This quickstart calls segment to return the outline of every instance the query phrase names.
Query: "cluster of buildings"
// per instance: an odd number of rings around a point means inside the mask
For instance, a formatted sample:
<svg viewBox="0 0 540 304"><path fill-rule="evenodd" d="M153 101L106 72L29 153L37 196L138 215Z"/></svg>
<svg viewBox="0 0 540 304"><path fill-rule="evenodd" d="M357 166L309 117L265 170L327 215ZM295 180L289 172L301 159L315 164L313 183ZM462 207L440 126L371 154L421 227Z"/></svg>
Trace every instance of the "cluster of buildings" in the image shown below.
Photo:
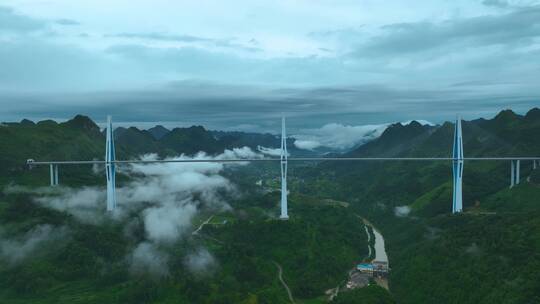
<svg viewBox="0 0 540 304"><path fill-rule="evenodd" d="M349 274L349 279L346 285L346 289L351 289L360 288L369 285L370 278L381 279L385 280L389 272L389 267L387 262L381 261L373 261L370 263L361 263L356 266L356 269L351 270Z"/></svg>
<svg viewBox="0 0 540 304"><path fill-rule="evenodd" d="M380 261L373 261L370 263L362 263L357 265L357 270L362 273L367 274L372 277L377 277L381 278L386 277L389 271L389 269L388 262Z"/></svg>

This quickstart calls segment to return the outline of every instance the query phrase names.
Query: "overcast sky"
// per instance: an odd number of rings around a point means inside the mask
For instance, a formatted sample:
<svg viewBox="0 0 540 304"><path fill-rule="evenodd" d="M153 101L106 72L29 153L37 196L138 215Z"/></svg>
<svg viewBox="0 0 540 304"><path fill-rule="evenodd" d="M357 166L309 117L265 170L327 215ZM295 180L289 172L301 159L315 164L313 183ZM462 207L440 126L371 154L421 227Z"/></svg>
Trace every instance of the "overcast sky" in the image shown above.
<svg viewBox="0 0 540 304"><path fill-rule="evenodd" d="M202 124L214 129L277 130L282 112L288 117L292 129L317 128L330 123L356 126L419 119L437 122L454 118L458 113L467 118L488 117L507 107L522 112L540 103L540 1L462 0L399 1L395 0L237 0L233 1L99 0L2 0L0 6L0 121L19 120L24 117L66 119L80 112L102 122L111 113L116 121L144 123L163 122L172 125Z"/></svg>

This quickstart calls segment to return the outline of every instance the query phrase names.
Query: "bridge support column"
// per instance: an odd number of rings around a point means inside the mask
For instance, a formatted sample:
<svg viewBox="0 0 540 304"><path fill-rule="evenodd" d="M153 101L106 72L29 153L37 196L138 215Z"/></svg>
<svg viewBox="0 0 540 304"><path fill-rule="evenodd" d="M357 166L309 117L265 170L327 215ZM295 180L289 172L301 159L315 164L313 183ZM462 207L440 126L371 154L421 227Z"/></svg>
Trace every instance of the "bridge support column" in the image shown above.
<svg viewBox="0 0 540 304"><path fill-rule="evenodd" d="M115 184L115 155L114 138L113 134L112 119L110 115L107 119L106 140L106 153L105 157L106 165L107 191L107 211L113 211L116 207Z"/></svg>
<svg viewBox="0 0 540 304"><path fill-rule="evenodd" d="M50 185L52 186L56 186L59 184L58 173L58 165L54 164L50 164Z"/></svg>
<svg viewBox="0 0 540 304"><path fill-rule="evenodd" d="M536 170L537 166L536 162L538 161L534 160L533 161L533 170Z"/></svg>
<svg viewBox="0 0 540 304"><path fill-rule="evenodd" d="M519 184L520 182L520 160L512 160L511 163L511 179L510 188L511 188Z"/></svg>
<svg viewBox="0 0 540 304"><path fill-rule="evenodd" d="M511 178L510 184L510 188L512 188L514 186L515 180L515 164L513 160L511 160L511 174L510 178Z"/></svg>
<svg viewBox="0 0 540 304"><path fill-rule="evenodd" d="M287 197L288 193L287 186L287 164L288 166L287 155L286 132L285 123L285 119L283 116L282 120L282 124L281 147L281 163L280 161L281 169L281 201L280 205L281 209L280 219L284 219L284 220L288 219L288 206Z"/></svg>
<svg viewBox="0 0 540 304"><path fill-rule="evenodd" d="M464 161L463 158L463 145L462 134L461 119L458 117L455 124L455 129L453 147L453 199L452 212L457 213L462 212L463 207L462 194L462 182Z"/></svg>
<svg viewBox="0 0 540 304"><path fill-rule="evenodd" d="M515 177L516 181L515 184L518 185L520 184L520 160L516 160L516 172Z"/></svg>
<svg viewBox="0 0 540 304"><path fill-rule="evenodd" d="M56 186L59 185L59 174L58 165L55 165L54 168L54 181Z"/></svg>
<svg viewBox="0 0 540 304"><path fill-rule="evenodd" d="M49 166L50 166L50 186L54 186L54 167L51 163Z"/></svg>

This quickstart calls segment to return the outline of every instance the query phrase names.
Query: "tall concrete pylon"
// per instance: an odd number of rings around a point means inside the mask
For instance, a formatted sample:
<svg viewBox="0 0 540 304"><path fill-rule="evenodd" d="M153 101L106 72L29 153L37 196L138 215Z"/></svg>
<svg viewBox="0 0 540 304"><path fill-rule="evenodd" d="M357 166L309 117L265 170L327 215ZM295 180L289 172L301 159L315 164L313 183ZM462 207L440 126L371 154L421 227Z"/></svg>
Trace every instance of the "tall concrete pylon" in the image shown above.
<svg viewBox="0 0 540 304"><path fill-rule="evenodd" d="M511 179L510 188L511 188L519 184L520 182L520 169L521 165L520 164L520 160L511 160Z"/></svg>
<svg viewBox="0 0 540 304"><path fill-rule="evenodd" d="M282 124L281 147L281 155L280 159L281 169L281 205L280 203L281 211L280 218L285 220L289 218L288 216L287 187L287 159L288 157L286 139L286 134L285 119L286 118L282 117Z"/></svg>
<svg viewBox="0 0 540 304"><path fill-rule="evenodd" d="M515 183L516 185L520 184L520 170L521 166L520 164L520 160L516 160L516 166Z"/></svg>
<svg viewBox="0 0 540 304"><path fill-rule="evenodd" d="M50 185L52 186L56 186L59 184L58 173L58 165L56 164L50 164Z"/></svg>
<svg viewBox="0 0 540 304"><path fill-rule="evenodd" d="M511 174L510 178L511 178L510 184L510 188L512 188L515 184L515 164L513 160L511 160Z"/></svg>
<svg viewBox="0 0 540 304"><path fill-rule="evenodd" d="M114 138L113 133L112 120L111 116L107 116L106 142L106 152L105 156L106 166L107 190L107 211L113 211L116 207L115 182L115 163L112 162L115 161L115 155Z"/></svg>
<svg viewBox="0 0 540 304"><path fill-rule="evenodd" d="M453 147L453 199L452 212L457 213L462 212L463 207L462 194L462 181L464 160L463 159L463 143L462 134L461 119L459 116L456 120Z"/></svg>

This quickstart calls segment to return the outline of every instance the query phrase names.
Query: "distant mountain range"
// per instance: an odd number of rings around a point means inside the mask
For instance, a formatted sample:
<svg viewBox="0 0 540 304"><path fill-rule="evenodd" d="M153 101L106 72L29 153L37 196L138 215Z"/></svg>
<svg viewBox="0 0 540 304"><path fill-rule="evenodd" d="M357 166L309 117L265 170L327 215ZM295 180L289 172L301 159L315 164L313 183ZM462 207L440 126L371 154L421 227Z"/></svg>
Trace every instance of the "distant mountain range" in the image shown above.
<svg viewBox="0 0 540 304"><path fill-rule="evenodd" d="M540 109L534 107L524 115L519 115L510 110L502 111L492 119L478 119L470 121L463 121L464 152L466 156L508 156L515 155L530 156L537 155L540 147ZM387 156L436 156L447 157L451 156L454 127L452 122L447 122L440 126L423 125L415 121L407 125L394 124L387 128L378 139L361 146L346 155L353 156L372 156L376 155Z"/></svg>
<svg viewBox="0 0 540 304"><path fill-rule="evenodd" d="M463 190L464 213L455 215L451 214L452 188L452 170L451 161L393 162L324 162L314 168L306 168L296 174L302 177L302 187L291 192L300 190L313 195L348 201L354 209L370 219L383 232L392 270L390 274L390 289L398 303L535 303L540 301L538 290L540 279L537 273L540 257L537 253L540 245L540 168L533 170L532 161L521 161L521 184L510 189L510 161L464 161ZM506 109L491 119L478 119L462 122L465 157L510 156L540 156L540 109L534 107L523 116ZM454 122L447 122L439 126L422 125L414 122L408 125L394 124L388 127L380 137L348 152L344 156L359 157L451 157L454 131Z"/></svg>
<svg viewBox="0 0 540 304"><path fill-rule="evenodd" d="M20 170L28 158L38 158L42 160L80 160L103 159L105 139L104 132L98 125L87 116L77 115L72 119L62 123L58 123L52 120L46 120L35 123L24 118L20 123L4 123L0 125L0 164L2 172ZM221 153L226 149L248 146L256 152L261 147L272 149L280 148L280 137L272 134L267 134L236 132L210 131L201 126L195 126L184 128L176 128L169 130L162 126L156 126L148 130L142 130L135 127L117 127L114 132L118 158L127 158L134 157L147 153L157 153L161 156L171 156L183 154L191 155L203 151L211 155ZM309 155L315 152L296 149L293 144L294 138L288 138L289 152L305 155Z"/></svg>
<svg viewBox="0 0 540 304"><path fill-rule="evenodd" d="M0 163L9 166L28 158L53 159L102 159L104 140L104 133L89 117L78 115L72 119L62 123L46 120L35 123L24 118L20 123L3 123L0 129ZM184 154L191 155L203 150L210 154L220 153L227 149L246 146L256 150L260 147L275 149L280 148L280 137L273 134L252 133L242 132L210 131L201 126L169 129L159 125L147 130L142 130L135 127L119 127L115 129L115 137L119 158L131 157L146 153L157 153L162 156ZM492 155L506 155L515 151L531 154L538 143L536 129L540 114L540 110L536 108L521 116L509 110L503 111L491 120L477 119L463 124L466 156L475 156L489 150ZM407 124L398 123L389 126L379 138L359 145L344 154L349 156L449 156L453 129L451 123L446 123L441 126L434 126L413 121ZM314 151L298 149L294 144L295 138L287 138L289 152L298 156L319 155L334 152L333 150L321 149Z"/></svg>

